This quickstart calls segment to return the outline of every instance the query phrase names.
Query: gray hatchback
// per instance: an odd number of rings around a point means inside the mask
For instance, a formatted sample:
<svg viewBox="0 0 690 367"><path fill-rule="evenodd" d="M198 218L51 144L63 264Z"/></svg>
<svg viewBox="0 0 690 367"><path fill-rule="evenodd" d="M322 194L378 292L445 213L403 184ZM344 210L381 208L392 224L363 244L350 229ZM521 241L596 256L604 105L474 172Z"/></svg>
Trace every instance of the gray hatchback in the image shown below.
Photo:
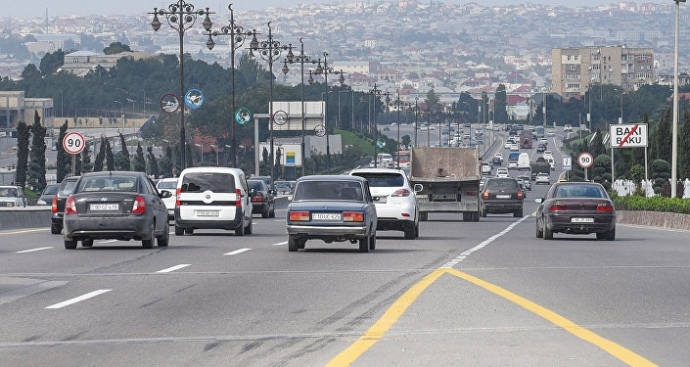
<svg viewBox="0 0 690 367"><path fill-rule="evenodd" d="M514 217L523 217L523 203L525 194L518 181L514 178L489 178L484 185L480 198L480 215L485 218L488 213L497 214L513 213Z"/></svg>

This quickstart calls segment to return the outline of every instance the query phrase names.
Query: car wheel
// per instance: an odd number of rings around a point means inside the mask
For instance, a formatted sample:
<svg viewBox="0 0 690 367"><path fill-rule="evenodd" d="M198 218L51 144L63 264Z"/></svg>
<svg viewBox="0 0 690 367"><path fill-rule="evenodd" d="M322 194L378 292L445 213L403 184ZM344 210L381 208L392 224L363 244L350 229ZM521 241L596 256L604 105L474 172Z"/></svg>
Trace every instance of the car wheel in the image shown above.
<svg viewBox="0 0 690 367"><path fill-rule="evenodd" d="M153 221L149 233L148 239L142 239L142 244L143 248L147 248L148 249L153 247L153 242L155 238L155 221Z"/></svg>
<svg viewBox="0 0 690 367"><path fill-rule="evenodd" d="M420 221L427 221L428 219L428 213L426 212L420 212Z"/></svg>
<svg viewBox="0 0 690 367"><path fill-rule="evenodd" d="M253 222L250 217L250 221L248 226L246 227L245 228L245 234L252 234L253 232Z"/></svg>
<svg viewBox="0 0 690 367"><path fill-rule="evenodd" d="M245 234L245 221L243 217L242 220L239 226L235 229L234 234L235 232L235 236L244 236Z"/></svg>
<svg viewBox="0 0 690 367"><path fill-rule="evenodd" d="M60 234L62 230L62 227L60 225L56 224L51 224L51 234Z"/></svg>
<svg viewBox="0 0 690 367"><path fill-rule="evenodd" d="M419 238L419 225L418 222L415 226L415 238Z"/></svg>
<svg viewBox="0 0 690 367"><path fill-rule="evenodd" d="M410 240L416 238L415 236L416 232L416 227L408 230L404 230L404 238L408 240Z"/></svg>
<svg viewBox="0 0 690 367"><path fill-rule="evenodd" d="M94 240L92 239L86 239L82 240L82 247L86 247L89 248L93 246Z"/></svg>
<svg viewBox="0 0 690 367"><path fill-rule="evenodd" d="M371 250L375 250L376 244L376 233L374 230L374 233L372 233L369 243L369 249Z"/></svg>
<svg viewBox="0 0 690 367"><path fill-rule="evenodd" d="M552 240L553 238L553 231L548 228L545 222L544 223L543 236L544 240Z"/></svg>
<svg viewBox="0 0 690 367"><path fill-rule="evenodd" d="M484 209L480 209L480 213L481 217L487 217L487 211Z"/></svg>
<svg viewBox="0 0 690 367"><path fill-rule="evenodd" d="M307 239L300 239L302 240L298 240L297 245L298 245L298 249L304 249L307 241Z"/></svg>
<svg viewBox="0 0 690 367"><path fill-rule="evenodd" d="M169 232L167 224L164 229L164 232L162 236L157 238L157 246L160 247L167 247L169 243Z"/></svg>
<svg viewBox="0 0 690 367"><path fill-rule="evenodd" d="M188 234L190 235L194 233L194 229L185 229L184 232L184 234Z"/></svg>
<svg viewBox="0 0 690 367"><path fill-rule="evenodd" d="M519 210L514 212L514 217L523 217L523 209L521 209Z"/></svg>
<svg viewBox="0 0 690 367"><path fill-rule="evenodd" d="M288 248L289 252L295 252L297 251L299 247L297 238L294 236L290 235L289 237L288 235Z"/></svg>
<svg viewBox="0 0 690 367"><path fill-rule="evenodd" d="M270 212L270 210L268 206L266 206L264 210L261 214L262 218L269 218Z"/></svg>
<svg viewBox="0 0 690 367"><path fill-rule="evenodd" d="M274 204L271 209L270 215L269 217L271 218L275 218L275 204Z"/></svg>
<svg viewBox="0 0 690 367"><path fill-rule="evenodd" d="M536 238L543 238L544 234L545 233L541 230L540 229L538 221L539 220L535 221L535 228Z"/></svg>
<svg viewBox="0 0 690 367"><path fill-rule="evenodd" d="M615 227L610 230L611 231L606 232L606 238L604 238L608 241L613 241L615 240L616 232Z"/></svg>
<svg viewBox="0 0 690 367"><path fill-rule="evenodd" d="M367 237L359 239L359 252L369 252L370 240L370 236L367 236Z"/></svg>
<svg viewBox="0 0 690 367"><path fill-rule="evenodd" d="M183 231L185 230L177 225L175 225L175 235L178 236L183 236L185 231Z"/></svg>
<svg viewBox="0 0 690 367"><path fill-rule="evenodd" d="M64 242L65 249L76 249L77 245L77 240L69 240L65 239Z"/></svg>

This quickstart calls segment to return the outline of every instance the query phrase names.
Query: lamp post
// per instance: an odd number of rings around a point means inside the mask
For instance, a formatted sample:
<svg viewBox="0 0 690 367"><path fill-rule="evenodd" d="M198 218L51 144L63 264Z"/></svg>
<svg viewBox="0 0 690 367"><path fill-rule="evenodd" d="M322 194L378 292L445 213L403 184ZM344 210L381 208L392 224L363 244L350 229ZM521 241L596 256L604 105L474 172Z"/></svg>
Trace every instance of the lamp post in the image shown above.
<svg viewBox="0 0 690 367"><path fill-rule="evenodd" d="M235 52L243 45L246 38L252 34L250 31L246 31L240 26L235 23L234 16L234 12L232 8L233 4L229 4L228 8L230 11L230 21L228 25L223 27L218 31L208 32L209 37L206 43L207 49L212 50L215 45L213 37L220 36L230 36L231 56L231 70L232 86L231 109L232 113L231 118L231 133L232 139L231 154L233 167L237 167L237 162L235 149L236 145L236 137L235 126L236 122L234 116L236 110L235 99Z"/></svg>
<svg viewBox="0 0 690 367"><path fill-rule="evenodd" d="M273 81L274 77L273 72L273 64L281 55L283 51L289 51L288 57L292 59L292 46L283 45L278 41L273 38L271 22L268 22L268 36L266 40L258 41L256 35L259 34L255 31L252 32L253 37L249 47L250 51L249 56L253 57L256 51L262 59L268 62L270 78L269 87L269 99L268 104L269 114L270 148L270 169L271 177L275 179L274 169L275 165L275 159L273 131Z"/></svg>
<svg viewBox="0 0 690 367"><path fill-rule="evenodd" d="M374 158L373 156L374 162L374 167L376 168L378 164L377 158L378 154L377 152L378 136L377 118L376 107L376 100L382 93L375 82L373 89L369 90L369 93L374 96L374 104L373 108L374 122Z"/></svg>
<svg viewBox="0 0 690 367"><path fill-rule="evenodd" d="M179 98L183 99L185 94L184 85L184 38L185 32L193 26L199 16L205 16L204 20L202 24L205 30L209 31L213 25L209 15L214 13L209 11L209 8L196 10L194 5L184 0L180 0L169 5L167 10L155 8L153 13L148 13L154 15L151 25L154 31L158 31L162 24L158 17L165 17L169 25L178 32L179 40L180 84L180 93ZM184 169L186 165L186 149L185 144L186 140L185 125L185 104L183 101L180 105L180 139L179 146L180 152L181 168Z"/></svg>
<svg viewBox="0 0 690 367"><path fill-rule="evenodd" d="M219 147L217 145L211 144L209 145L215 150L216 156L216 166L219 166Z"/></svg>
<svg viewBox="0 0 690 367"><path fill-rule="evenodd" d="M674 76L673 99L672 151L671 164L671 198L675 198L677 193L676 187L677 185L677 170L678 142L677 144L678 136L678 112L679 107L678 94L678 75L679 41L679 11L680 2L687 2L684 0L674 0L676 4L675 17L675 30L674 53Z"/></svg>
<svg viewBox="0 0 690 367"><path fill-rule="evenodd" d="M120 112L122 112L123 106L122 102L116 101L112 101L115 103L119 104L120 106ZM124 132L124 119L123 117L122 128L122 132Z"/></svg>
<svg viewBox="0 0 690 367"><path fill-rule="evenodd" d="M201 161L203 164L204 160L204 145L202 141L202 144L200 144L194 143L194 145L201 148Z"/></svg>
<svg viewBox="0 0 690 367"><path fill-rule="evenodd" d="M311 62L311 58L304 53L304 43L302 38L300 38L300 53L297 55L293 55L289 53L284 61L283 72L286 75L289 71L287 64L288 63L300 62L300 91L302 132L301 137L301 146L302 176L305 176L305 166L306 146L305 142L306 126L304 99L304 64L307 62Z"/></svg>
<svg viewBox="0 0 690 367"><path fill-rule="evenodd" d="M339 81L342 85L344 82L344 75L343 71L336 71L331 67L329 65L327 60L328 56L328 52L323 52L323 67L321 64L321 58L318 59L318 64L314 72L315 75L323 74L324 76L325 92L324 121L326 133L326 142L327 164L327 171L330 175L331 170L329 134L328 127L328 93L329 89L328 84L328 74L340 74ZM310 77L311 81L313 79Z"/></svg>
<svg viewBox="0 0 690 367"><path fill-rule="evenodd" d="M419 109L418 104L418 97L415 97L415 108L414 106L415 114L415 125L414 142L414 146L417 147L417 133L419 129L418 118L418 113Z"/></svg>

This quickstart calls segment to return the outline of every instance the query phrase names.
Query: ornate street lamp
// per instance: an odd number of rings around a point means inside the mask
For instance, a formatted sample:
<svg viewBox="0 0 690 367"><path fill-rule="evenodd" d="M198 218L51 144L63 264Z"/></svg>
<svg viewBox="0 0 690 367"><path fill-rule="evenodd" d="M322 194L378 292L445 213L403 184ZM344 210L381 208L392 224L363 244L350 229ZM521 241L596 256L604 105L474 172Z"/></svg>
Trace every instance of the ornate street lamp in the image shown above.
<svg viewBox="0 0 690 367"><path fill-rule="evenodd" d="M269 102L270 151L271 178L275 180L274 169L275 165L274 158L273 115L273 108L272 104L273 100L273 63L280 58L283 51L288 51L287 57L290 59L294 58L291 45L283 45L278 41L273 38L271 22L267 22L268 30L268 39L258 42L256 29L252 33L253 37L249 46L249 56L253 57L255 52L259 54L261 58L268 62L270 75Z"/></svg>
<svg viewBox="0 0 690 367"><path fill-rule="evenodd" d="M213 49L215 45L213 37L220 36L230 36L231 56L232 90L231 109L232 113L231 120L231 126L232 144L231 151L233 167L237 167L236 146L236 137L235 126L236 122L234 116L236 109L235 100L235 52L243 45L246 38L252 35L252 32L246 31L240 26L235 23L234 16L234 12L232 8L233 4L229 4L228 8L230 11L230 23L226 26L222 27L219 31L208 32L209 37L206 43L209 50Z"/></svg>
<svg viewBox="0 0 690 367"><path fill-rule="evenodd" d="M300 62L300 74L301 78L300 89L302 133L301 149L302 171L302 176L305 176L305 158L306 152L305 145L306 123L305 117L304 94L304 63L312 61L311 58L304 53L304 46L303 39L300 37L300 53L296 55L289 53L284 61L284 65L282 70L285 75L289 72L287 64L288 63ZM314 82L310 70L310 84Z"/></svg>
<svg viewBox="0 0 690 367"><path fill-rule="evenodd" d="M198 16L205 16L202 25L206 31L210 31L212 24L209 15L214 13L209 11L209 8L196 10L194 5L183 0L179 0L169 5L167 10L155 8L153 13L147 13L154 15L151 25L154 31L158 31L162 24L158 16L165 17L171 28L177 30L179 38L180 87L180 100L184 99L185 92L184 87L184 37L186 30L190 29L196 22ZM180 148L181 169L186 168L186 148L185 144L186 140L185 127L185 103L181 100L180 107Z"/></svg>
<svg viewBox="0 0 690 367"><path fill-rule="evenodd" d="M389 98L389 93L383 93L383 91L379 89L376 83L375 83L373 88L369 90L369 94L374 95L374 104L373 108L374 122L373 126L374 130L374 167L376 168L378 164L377 158L378 156L378 133L377 118L377 114L376 110L377 100L380 96L385 95L388 100ZM389 101L385 102L388 103Z"/></svg>
<svg viewBox="0 0 690 367"><path fill-rule="evenodd" d="M318 64L314 72L315 75L323 74L325 83L325 94L324 119L326 134L326 139L327 167L327 171L330 175L331 170L329 137L328 124L328 74L340 74L339 81L341 85L344 83L344 73L342 70L336 71L331 67L329 65L327 59L329 53L325 52L323 54L323 66L322 66L320 57L317 62ZM313 82L312 76L310 71L310 80Z"/></svg>

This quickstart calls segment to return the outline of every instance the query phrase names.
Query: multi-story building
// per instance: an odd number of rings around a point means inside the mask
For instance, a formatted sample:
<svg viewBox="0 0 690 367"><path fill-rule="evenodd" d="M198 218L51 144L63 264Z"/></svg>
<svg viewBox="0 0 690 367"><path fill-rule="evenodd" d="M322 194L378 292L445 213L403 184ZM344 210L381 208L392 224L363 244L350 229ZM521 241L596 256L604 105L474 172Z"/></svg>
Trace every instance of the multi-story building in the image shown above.
<svg viewBox="0 0 690 367"><path fill-rule="evenodd" d="M621 87L626 91L633 91L646 84L652 84L654 80L654 61L653 48L628 48L624 46L602 46L598 47L552 49L552 91L559 94L566 99L583 95L591 85L602 84L613 84Z"/></svg>
<svg viewBox="0 0 690 367"><path fill-rule="evenodd" d="M37 113L41 119L41 124L46 127L51 133L54 126L54 111L52 98L25 98L25 91L0 91L0 132L6 134L15 130L18 122L23 121L29 125L33 125L35 113Z"/></svg>

